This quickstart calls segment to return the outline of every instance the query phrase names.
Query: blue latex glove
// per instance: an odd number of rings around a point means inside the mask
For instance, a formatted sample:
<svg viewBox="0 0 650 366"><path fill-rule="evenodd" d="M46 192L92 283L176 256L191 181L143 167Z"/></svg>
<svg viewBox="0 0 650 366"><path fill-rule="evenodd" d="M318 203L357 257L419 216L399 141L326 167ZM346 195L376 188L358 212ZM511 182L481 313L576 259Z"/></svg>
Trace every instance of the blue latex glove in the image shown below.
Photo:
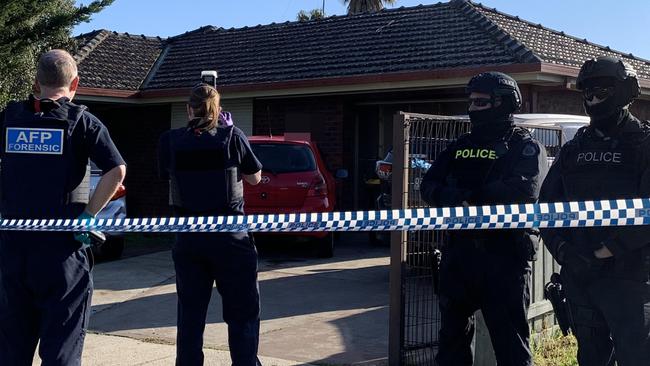
<svg viewBox="0 0 650 366"><path fill-rule="evenodd" d="M92 242L90 236L88 232L75 232L74 235L75 240L76 240L82 244L82 248L86 248L89 247ZM83 223L85 224L89 224L90 220L95 218L94 216L84 211L84 212L76 218L79 220L87 220Z"/></svg>

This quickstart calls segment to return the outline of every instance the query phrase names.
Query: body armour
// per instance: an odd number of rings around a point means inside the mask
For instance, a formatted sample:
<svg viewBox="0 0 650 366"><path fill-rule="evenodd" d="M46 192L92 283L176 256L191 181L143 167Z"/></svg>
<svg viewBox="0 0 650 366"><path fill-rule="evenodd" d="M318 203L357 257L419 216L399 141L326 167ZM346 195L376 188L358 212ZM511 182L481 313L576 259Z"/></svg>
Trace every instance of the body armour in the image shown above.
<svg viewBox="0 0 650 366"><path fill-rule="evenodd" d="M58 102L50 101L52 108L42 112L35 112L29 102L13 102L6 107L2 130L2 146L0 168L0 182L2 189L0 209L3 218L72 218L77 216L88 202L90 169L87 158L85 162L74 158L85 147L76 145L72 137L85 110L85 106L80 106L63 99Z"/></svg>
<svg viewBox="0 0 650 366"><path fill-rule="evenodd" d="M513 127L510 131L506 132L502 138L489 141L472 141L471 134L461 136L451 149L449 173L447 177L448 184L453 185L460 189L475 192L467 199L470 204L475 205L515 203L502 201L504 197L494 197L487 193L482 193L482 188L511 174L514 166L522 156L538 156L542 147L533 141L528 131L519 127ZM469 243L478 241L487 244L492 251L514 251L519 258L532 261L536 259L536 254L539 244L539 231L531 229L518 230L486 230L462 232L449 232L450 239L457 243ZM504 243L514 243L514 248L508 245Z"/></svg>
<svg viewBox="0 0 650 366"><path fill-rule="evenodd" d="M232 162L231 143L234 126L219 126L210 130L199 133L195 133L193 129L183 128L168 131L168 142L163 142L166 138L162 137L163 143L169 143L169 171L171 183L171 194L172 204L184 214L230 214L232 209L243 201L243 184L238 175L238 167Z"/></svg>
<svg viewBox="0 0 650 366"><path fill-rule="evenodd" d="M496 179L500 179L502 175L511 169L511 166L519 156L519 154L507 154L512 149L521 149L521 144L532 140L528 132L520 127L513 127L511 131L507 133L500 139L476 142L472 140L471 134L461 136L456 143L451 152L451 160L449 178L458 188L473 191ZM472 204L492 204L488 198L479 198L478 201L470 202Z"/></svg>
<svg viewBox="0 0 650 366"><path fill-rule="evenodd" d="M642 186L642 179L650 161L650 127L628 114L622 125L621 131L613 137L605 137L593 128L584 128L578 131L575 138L563 147L559 170L565 197L570 200L628 199L646 197L650 188ZM593 249L600 248L599 243L608 237L613 230L621 234L642 230L638 227L597 227L593 228L577 228L569 232L571 242Z"/></svg>

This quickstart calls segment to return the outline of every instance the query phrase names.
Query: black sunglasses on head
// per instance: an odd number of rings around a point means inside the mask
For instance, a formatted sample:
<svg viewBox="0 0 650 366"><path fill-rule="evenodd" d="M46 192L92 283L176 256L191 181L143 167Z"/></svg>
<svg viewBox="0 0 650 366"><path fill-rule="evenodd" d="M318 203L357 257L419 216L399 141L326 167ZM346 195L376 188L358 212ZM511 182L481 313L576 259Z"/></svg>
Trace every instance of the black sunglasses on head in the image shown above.
<svg viewBox="0 0 650 366"><path fill-rule="evenodd" d="M473 105L472 104L478 107L484 107L492 103L494 99L490 98L469 98L468 101L469 105Z"/></svg>
<svg viewBox="0 0 650 366"><path fill-rule="evenodd" d="M586 100L592 100L594 96L600 100L606 99L614 94L615 88L614 86L604 87L595 86L593 87L588 87L583 90L583 95Z"/></svg>

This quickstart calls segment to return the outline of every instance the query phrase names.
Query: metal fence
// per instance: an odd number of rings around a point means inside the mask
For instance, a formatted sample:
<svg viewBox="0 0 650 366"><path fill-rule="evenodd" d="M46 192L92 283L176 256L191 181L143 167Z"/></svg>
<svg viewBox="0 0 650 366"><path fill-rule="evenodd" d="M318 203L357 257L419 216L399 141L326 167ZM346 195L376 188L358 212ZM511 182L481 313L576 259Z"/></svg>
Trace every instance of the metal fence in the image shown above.
<svg viewBox="0 0 650 366"><path fill-rule="evenodd" d="M411 232L393 232L391 240L391 283L390 346L389 357L391 365L432 365L438 346L438 335L440 324L440 314L435 289L436 281L434 267L439 254L438 249L444 239L443 231L415 231ZM392 207L396 209L425 207L426 203L421 200L419 192L420 183L426 171L422 166L423 161L433 162L441 151L461 134L469 131L470 124L467 117L458 117L397 113L394 118L393 139L393 196ZM537 261L533 263L533 285L531 291L532 306L528 312L533 331L539 331L553 324L552 308L543 297L543 286L556 266L547 250L540 250ZM559 129L529 125L532 135L544 144L551 159L559 149L561 134Z"/></svg>

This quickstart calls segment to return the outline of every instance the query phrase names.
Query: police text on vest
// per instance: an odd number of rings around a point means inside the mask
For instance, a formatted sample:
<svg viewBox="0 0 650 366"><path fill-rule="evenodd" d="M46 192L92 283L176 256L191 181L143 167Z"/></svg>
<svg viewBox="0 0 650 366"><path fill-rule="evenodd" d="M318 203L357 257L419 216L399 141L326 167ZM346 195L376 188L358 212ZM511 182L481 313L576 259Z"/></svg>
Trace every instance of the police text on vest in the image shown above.
<svg viewBox="0 0 650 366"><path fill-rule="evenodd" d="M621 163L622 154L621 152L595 151L597 152L582 152L578 153L577 160L578 163L595 162L617 163Z"/></svg>

